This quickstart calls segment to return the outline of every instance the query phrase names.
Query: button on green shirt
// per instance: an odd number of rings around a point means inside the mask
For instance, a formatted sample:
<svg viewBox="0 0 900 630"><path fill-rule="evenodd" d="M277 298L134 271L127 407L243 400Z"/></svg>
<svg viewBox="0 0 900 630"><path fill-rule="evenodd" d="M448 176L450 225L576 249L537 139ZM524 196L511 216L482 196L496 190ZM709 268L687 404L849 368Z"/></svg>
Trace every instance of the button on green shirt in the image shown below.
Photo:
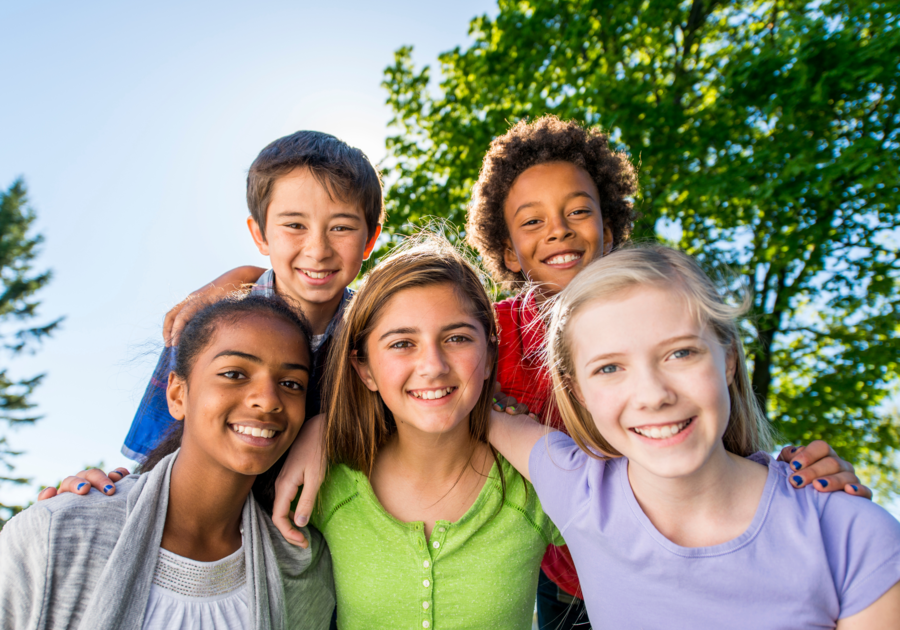
<svg viewBox="0 0 900 630"><path fill-rule="evenodd" d="M565 544L558 531L544 513L535 492L507 461L501 459L507 494L504 502L496 463L475 502L458 522L437 521L430 540L426 540L423 522L401 522L383 510L366 475L343 465L334 466L320 492L320 509L314 514L313 523L324 535L331 550L337 596L338 626L340 630L407 629L453 630L458 629L530 630L540 563L548 544Z"/></svg>

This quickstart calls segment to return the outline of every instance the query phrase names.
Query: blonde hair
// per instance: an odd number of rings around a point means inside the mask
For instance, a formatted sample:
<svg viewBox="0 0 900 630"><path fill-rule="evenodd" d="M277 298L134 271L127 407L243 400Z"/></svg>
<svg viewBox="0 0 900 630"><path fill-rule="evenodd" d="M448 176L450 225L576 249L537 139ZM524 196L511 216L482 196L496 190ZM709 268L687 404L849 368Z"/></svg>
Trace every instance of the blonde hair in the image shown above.
<svg viewBox="0 0 900 630"><path fill-rule="evenodd" d="M344 464L370 475L378 451L396 430L394 418L379 394L368 389L352 366L351 357L355 351L358 362L366 362L366 341L392 298L404 290L437 285L449 285L483 327L492 366L491 373L469 418L469 432L473 439L486 443L493 392L497 369L497 330L491 301L476 270L444 237L433 234L424 234L407 240L370 271L345 311L342 324L331 348L325 375L326 451L329 461Z"/></svg>
<svg viewBox="0 0 900 630"><path fill-rule="evenodd" d="M749 309L750 299L746 292L740 305L732 306L725 302L710 279L690 256L667 247L650 245L625 248L595 261L583 270L558 297L551 309L548 330L548 363L553 381L556 403L568 431L580 448L595 457L601 452L615 457L620 455L601 435L590 414L574 395L572 387L575 377L571 336L568 332L569 324L585 305L606 299L629 289L640 286L664 287L681 293L695 315L712 330L722 347L733 354L736 366L734 377L728 388L730 397L730 418L723 439L726 450L744 457L759 450L771 450L773 441L771 428L752 390L737 320Z"/></svg>

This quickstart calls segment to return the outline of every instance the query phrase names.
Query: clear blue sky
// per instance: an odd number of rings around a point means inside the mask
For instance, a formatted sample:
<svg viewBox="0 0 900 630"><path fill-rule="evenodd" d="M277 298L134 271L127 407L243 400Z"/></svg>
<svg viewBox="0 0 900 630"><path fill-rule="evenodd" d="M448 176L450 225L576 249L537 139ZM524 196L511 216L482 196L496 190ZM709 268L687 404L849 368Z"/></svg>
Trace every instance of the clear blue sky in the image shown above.
<svg viewBox="0 0 900 630"><path fill-rule="evenodd" d="M48 376L34 398L44 419L10 434L12 445L28 453L16 459L18 474L33 478L36 485L21 489L0 485L0 501L15 502L33 498L37 484L53 484L87 464L103 460L110 468L128 461L118 453L155 359L146 352L161 344L161 321L166 310L192 290L237 264L267 264L254 248L245 227L244 183L248 166L261 148L276 138L300 129L325 130L364 150L375 161L382 159L390 114L380 82L396 48L412 43L418 63L432 63L439 52L467 43L468 21L477 14L496 12L490 0L355 2L177 2L131 3L4 0L0 5L0 78L0 185L5 189L20 174L26 178L39 229L46 239L37 267L53 269L54 281L41 295L41 320L66 315L64 326L36 355L3 362L18 377L46 371Z"/></svg>

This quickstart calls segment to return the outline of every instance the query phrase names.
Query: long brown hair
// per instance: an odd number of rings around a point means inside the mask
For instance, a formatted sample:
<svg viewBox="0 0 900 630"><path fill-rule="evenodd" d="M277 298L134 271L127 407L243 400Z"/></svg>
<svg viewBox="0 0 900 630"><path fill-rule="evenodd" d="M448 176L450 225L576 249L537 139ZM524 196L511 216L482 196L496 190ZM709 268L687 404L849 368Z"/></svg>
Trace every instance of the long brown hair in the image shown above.
<svg viewBox="0 0 900 630"><path fill-rule="evenodd" d="M351 361L354 350L358 360L365 363L367 339L391 299L404 290L439 285L452 287L483 328L488 344L492 366L491 373L469 417L469 432L473 439L486 443L497 367L497 328L490 299L475 268L443 237L433 234L424 234L407 240L370 271L345 311L342 324L332 346L324 380L325 390L323 399L327 410L326 451L329 461L344 464L371 475L377 452L397 429L394 418L378 393L369 390L355 371Z"/></svg>

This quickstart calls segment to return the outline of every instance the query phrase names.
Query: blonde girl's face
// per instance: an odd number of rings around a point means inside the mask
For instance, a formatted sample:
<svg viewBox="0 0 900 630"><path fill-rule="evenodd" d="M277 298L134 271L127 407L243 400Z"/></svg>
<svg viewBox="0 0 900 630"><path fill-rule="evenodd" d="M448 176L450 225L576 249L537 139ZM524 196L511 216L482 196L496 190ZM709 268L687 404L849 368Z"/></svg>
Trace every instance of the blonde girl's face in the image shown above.
<svg viewBox="0 0 900 630"><path fill-rule="evenodd" d="M722 440L730 414L729 385L734 376L735 364L733 353L725 351L712 331L690 312L689 304L681 293L663 288L636 287L610 299L587 304L573 318L568 333L573 349L576 395L590 413L599 431L610 444L635 464L654 475L670 478L690 475L700 469L716 449L725 449Z"/></svg>
<svg viewBox="0 0 900 630"><path fill-rule="evenodd" d="M422 434L441 434L453 431L468 431L468 416L476 404L491 370L491 364L485 330L449 283L399 291L388 303L367 340L367 356L364 362L353 357L354 367L368 388L379 393L396 420L398 432L407 431Z"/></svg>

